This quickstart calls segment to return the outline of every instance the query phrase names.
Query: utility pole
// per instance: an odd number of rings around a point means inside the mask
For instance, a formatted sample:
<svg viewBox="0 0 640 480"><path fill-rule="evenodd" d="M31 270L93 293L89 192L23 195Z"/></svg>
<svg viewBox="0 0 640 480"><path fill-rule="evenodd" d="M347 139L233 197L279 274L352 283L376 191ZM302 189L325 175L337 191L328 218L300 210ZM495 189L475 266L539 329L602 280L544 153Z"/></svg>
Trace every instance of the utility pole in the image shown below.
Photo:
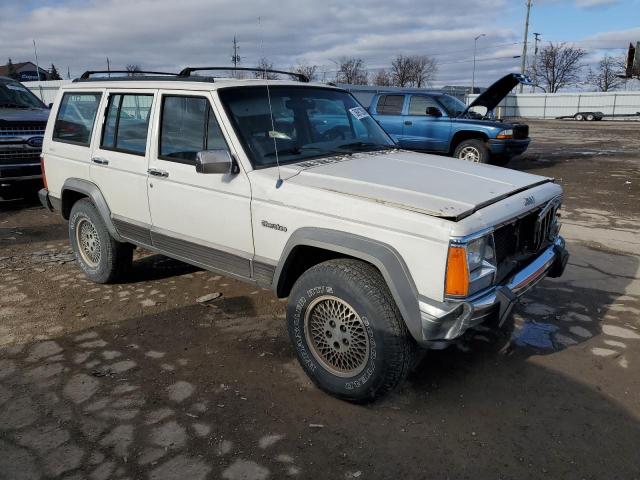
<svg viewBox="0 0 640 480"><path fill-rule="evenodd" d="M532 4L532 0L527 0L527 10L525 24L523 49L521 63L521 74L525 75L526 64L527 46L529 23L531 6ZM524 85L520 84L519 89L519 93L523 93L523 86Z"/></svg>
<svg viewBox="0 0 640 480"><path fill-rule="evenodd" d="M533 63L535 65L537 64L538 46L540 39L541 34L539 33L534 32L533 34L535 38L534 58ZM532 85L531 89L531 93L535 93L535 85Z"/></svg>
<svg viewBox="0 0 640 480"><path fill-rule="evenodd" d="M106 58L107 64L108 78L110 78L110 61L108 57Z"/></svg>
<svg viewBox="0 0 640 480"><path fill-rule="evenodd" d="M486 34L480 34L474 38L474 46L473 63L472 84L471 94L475 94L475 76L476 58L477 42L479 38L486 36Z"/></svg>
<svg viewBox="0 0 640 480"><path fill-rule="evenodd" d="M69 79L71 79L70 72L70 68L68 65L67 70L67 79L71 80Z"/></svg>
<svg viewBox="0 0 640 480"><path fill-rule="evenodd" d="M234 71L233 75L235 79L236 76L236 71L238 64L241 60L239 53L239 48L240 48L237 42L236 36L234 34L233 43L233 52L232 59L231 57L234 67Z"/></svg>

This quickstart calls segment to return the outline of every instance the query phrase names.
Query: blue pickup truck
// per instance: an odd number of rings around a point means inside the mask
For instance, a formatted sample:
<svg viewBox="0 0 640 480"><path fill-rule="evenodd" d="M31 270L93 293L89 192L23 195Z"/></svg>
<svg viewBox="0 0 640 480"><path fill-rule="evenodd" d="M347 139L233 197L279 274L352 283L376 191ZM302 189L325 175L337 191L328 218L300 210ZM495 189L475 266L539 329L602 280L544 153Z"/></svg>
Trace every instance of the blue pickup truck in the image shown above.
<svg viewBox="0 0 640 480"><path fill-rule="evenodd" d="M402 148L444 154L476 162L506 165L513 156L523 153L530 143L528 126L524 124L504 123L491 118L492 112L503 98L519 83L532 84L527 77L519 74L509 74L497 81L471 103L468 107L455 97L440 92L410 93L395 92L379 93L373 97L369 109L370 113Z"/></svg>

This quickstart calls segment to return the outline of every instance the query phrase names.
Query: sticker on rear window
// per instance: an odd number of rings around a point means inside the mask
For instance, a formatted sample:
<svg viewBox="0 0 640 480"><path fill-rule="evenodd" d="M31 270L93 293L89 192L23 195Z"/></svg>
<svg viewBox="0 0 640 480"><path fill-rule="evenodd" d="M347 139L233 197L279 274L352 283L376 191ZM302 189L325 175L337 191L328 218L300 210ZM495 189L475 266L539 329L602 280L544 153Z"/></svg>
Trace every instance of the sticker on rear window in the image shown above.
<svg viewBox="0 0 640 480"><path fill-rule="evenodd" d="M369 116L368 112L362 107L356 107L349 109L350 113L358 120L360 120Z"/></svg>

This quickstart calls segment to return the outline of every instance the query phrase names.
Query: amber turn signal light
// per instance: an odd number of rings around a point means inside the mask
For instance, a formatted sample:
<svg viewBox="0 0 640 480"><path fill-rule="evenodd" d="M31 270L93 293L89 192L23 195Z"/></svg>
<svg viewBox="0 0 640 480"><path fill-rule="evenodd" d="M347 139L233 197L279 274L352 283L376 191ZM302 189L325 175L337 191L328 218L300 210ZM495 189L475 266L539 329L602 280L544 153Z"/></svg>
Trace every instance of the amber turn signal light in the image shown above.
<svg viewBox="0 0 640 480"><path fill-rule="evenodd" d="M468 295L469 287L469 276L467 264L467 254L465 248L460 246L450 246L448 254L446 276L445 291L446 295L463 297Z"/></svg>

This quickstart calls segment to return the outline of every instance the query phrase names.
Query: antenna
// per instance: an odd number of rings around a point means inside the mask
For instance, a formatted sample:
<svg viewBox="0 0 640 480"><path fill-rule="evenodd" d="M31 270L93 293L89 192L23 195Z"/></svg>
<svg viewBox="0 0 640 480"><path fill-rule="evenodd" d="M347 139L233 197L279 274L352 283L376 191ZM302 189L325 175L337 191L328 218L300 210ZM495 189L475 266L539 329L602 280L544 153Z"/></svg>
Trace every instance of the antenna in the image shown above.
<svg viewBox="0 0 640 480"><path fill-rule="evenodd" d="M275 126L270 95L269 82L267 75L267 61L263 62L264 72L264 77L266 81L266 86L269 110L272 129L271 131L275 133ZM281 187L283 183L283 180L281 176L276 136L272 135L274 146L274 150L277 168L278 175L278 179L276 183L276 189ZM258 21L261 35L260 46L261 55L265 58L264 56L263 39L263 32L261 24L261 17L258 17Z"/></svg>

